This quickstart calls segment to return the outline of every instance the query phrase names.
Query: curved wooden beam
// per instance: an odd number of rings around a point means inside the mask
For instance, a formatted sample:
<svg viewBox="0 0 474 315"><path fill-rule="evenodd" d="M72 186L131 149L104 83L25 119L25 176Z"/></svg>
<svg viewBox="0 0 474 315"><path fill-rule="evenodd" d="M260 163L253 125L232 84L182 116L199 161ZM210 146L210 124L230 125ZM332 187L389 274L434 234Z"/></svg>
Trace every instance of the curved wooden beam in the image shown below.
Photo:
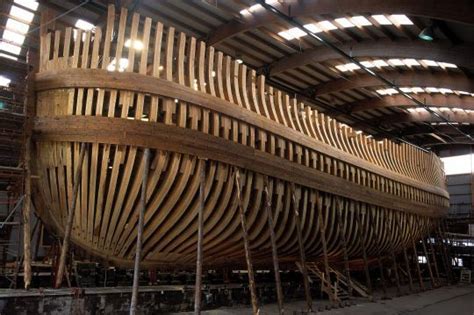
<svg viewBox="0 0 474 315"><path fill-rule="evenodd" d="M429 106L438 107L459 108L471 110L474 110L474 98L470 96L465 97L452 94L442 95L444 94L432 94L424 93L422 94L413 95L415 98ZM376 109L382 108L399 107L413 107L417 105L402 95L390 95L392 96L376 97L355 102L348 105L352 113Z"/></svg>
<svg viewBox="0 0 474 315"><path fill-rule="evenodd" d="M434 74L430 73L407 72L401 72L403 73L393 72L386 72L383 76L395 84L402 87L405 86L430 87L447 88L454 90L473 92L474 90L474 80L464 74L458 73L438 73ZM380 86L384 86L377 78L367 74L358 74L345 78L337 79L308 88L308 90L312 90L315 95L320 95L358 88L363 88Z"/></svg>
<svg viewBox="0 0 474 315"><path fill-rule="evenodd" d="M408 15L419 16L451 21L470 25L474 24L473 11L474 13L474 3L469 0L440 1L432 0L420 0L416 1L406 0L388 0L384 1L374 0L363 0L359 1L345 0L321 0L319 1L302 1L292 2L291 7L284 5L275 5L276 7L294 17L330 14L335 15L341 15L349 13L358 13L385 14L402 13ZM213 45L246 31L264 25L275 23L278 19L275 15L261 8L260 8L247 15L243 16L238 20L233 20L217 28L208 38L208 44Z"/></svg>
<svg viewBox="0 0 474 315"><path fill-rule="evenodd" d="M470 45L459 45L453 46L447 41L428 42L417 40L399 40L395 41L385 40L375 41L371 40L368 40L357 43L338 44L338 48L355 57L380 57L393 58L406 57L418 59L425 59L451 63L467 68L474 68L474 62L471 52L474 51L474 46ZM341 58L341 56L331 48L324 46L313 48L287 56L273 63L268 65L270 75L275 75L282 72L312 63L319 63L329 60Z"/></svg>

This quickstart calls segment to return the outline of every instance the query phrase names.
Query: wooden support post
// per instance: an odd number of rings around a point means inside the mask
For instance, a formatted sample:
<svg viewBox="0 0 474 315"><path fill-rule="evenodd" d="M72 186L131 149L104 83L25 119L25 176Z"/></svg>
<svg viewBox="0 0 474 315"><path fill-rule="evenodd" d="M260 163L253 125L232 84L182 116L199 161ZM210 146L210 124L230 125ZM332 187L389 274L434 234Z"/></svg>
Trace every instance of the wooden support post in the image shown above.
<svg viewBox="0 0 474 315"><path fill-rule="evenodd" d="M283 298L283 293L281 285L280 273L278 255L277 250L276 239L274 231L274 227L273 216L271 209L271 201L268 189L268 178L269 177L265 176L264 181L265 208L266 213L267 217L267 221L270 235L270 239L272 248L272 255L275 277L278 304L279 310L279 314L284 314Z"/></svg>
<svg viewBox="0 0 474 315"><path fill-rule="evenodd" d="M413 281L411 273L410 266L406 249L405 245L403 248L403 255L406 267L408 279L409 280L408 283L410 292L413 292ZM396 224L397 232L397 234L402 235L402 229L399 220L395 220Z"/></svg>
<svg viewBox="0 0 474 315"><path fill-rule="evenodd" d="M27 135L25 146L25 157L24 161L25 165L25 178L24 185L25 193L23 209L23 256L24 278L24 288L29 289L31 282L32 277L31 258L31 167L30 163L31 155L31 137Z"/></svg>
<svg viewBox="0 0 474 315"><path fill-rule="evenodd" d="M71 206L68 215L65 230L62 248L58 267L58 271L56 277L55 288L60 288L62 283L65 269L66 261L66 257L68 252L71 235L74 216L76 206L78 197L78 193L82 174L82 166L84 161L85 153L87 149L87 146L85 142L81 143L79 162L78 162L73 185L73 193Z"/></svg>
<svg viewBox="0 0 474 315"><path fill-rule="evenodd" d="M337 207L336 211L337 219L337 223L339 232L339 236L340 244L343 250L344 268L344 273L347 279L348 293L351 298L353 295L352 281L351 281L349 261L347 247L347 241L345 237L345 231L344 226L342 221L343 219L343 215L344 203L342 199L338 197L337 202Z"/></svg>
<svg viewBox="0 0 474 315"><path fill-rule="evenodd" d="M323 251L323 259L324 265L325 281L322 282L322 285L328 287L326 293L328 293L331 304L336 303L336 292L332 289L331 280L330 270L329 266L327 249L326 230L322 212L324 206L327 213L329 205L325 203L331 201L325 198L320 194L318 201L318 221L321 238Z"/></svg>
<svg viewBox="0 0 474 315"><path fill-rule="evenodd" d="M383 293L383 297L386 298L387 294L387 290L385 277L384 272L382 259L379 257L377 258L379 269L380 275L382 287Z"/></svg>
<svg viewBox="0 0 474 315"><path fill-rule="evenodd" d="M391 256L396 283L397 289L397 295L400 295L401 293L400 279L398 270L398 266L396 258L396 251L395 244L393 238L390 237L391 249ZM396 220L396 219L389 217L388 227L388 231L390 235L394 235L393 232L393 220L397 221Z"/></svg>
<svg viewBox="0 0 474 315"><path fill-rule="evenodd" d="M448 282L448 284L452 284L453 282L452 267L451 269L452 264L449 258L446 247L445 240L444 241L445 236L443 232L442 231L442 221L440 220L437 227L438 237L442 251L443 259L444 257L445 270Z"/></svg>
<svg viewBox="0 0 474 315"><path fill-rule="evenodd" d="M305 291L305 295L307 304L308 312L312 312L312 299L310 290L310 286L308 276L304 246L302 238L301 225L299 211L296 199L295 190L294 184L292 182L291 187L291 195L295 220L295 224L296 226L298 243L300 256L301 270L303 277L303 282Z"/></svg>
<svg viewBox="0 0 474 315"><path fill-rule="evenodd" d="M427 238L430 249L431 254L435 273L434 274L436 277L437 284L440 285L440 278L438 264L437 262L436 255L432 240L431 234L428 234L428 238Z"/></svg>
<svg viewBox="0 0 474 315"><path fill-rule="evenodd" d="M202 251L203 245L203 227L205 200L205 177L206 165L205 160L201 159L199 160L200 166L200 184L199 199L198 222L198 235L197 248L196 271L195 287L194 310L195 315L201 313L202 271L203 257Z"/></svg>
<svg viewBox="0 0 474 315"><path fill-rule="evenodd" d="M415 263L417 271L418 278L420 290L424 292L425 288L423 281L420 265L419 266L418 253L416 247L416 245L414 239L412 239L413 254L414 254Z"/></svg>
<svg viewBox="0 0 474 315"><path fill-rule="evenodd" d="M140 208L138 224L137 230L136 249L134 265L134 272L132 292L131 302L130 309L130 315L135 315L137 312L138 293L140 272L140 263L142 251L142 243L143 233L144 219L146 207L146 200L147 188L148 176L150 160L150 148L145 148L143 157L144 161L144 169L142 177L142 181L140 201Z"/></svg>
<svg viewBox="0 0 474 315"><path fill-rule="evenodd" d="M365 242L367 230L367 228L363 227L361 223L362 210L359 203L357 203L358 207L355 211L354 215L356 220L358 235L359 243L361 247L364 264L364 268L366 279L366 283L369 295L372 296L372 286L370 276L368 263L366 251Z"/></svg>
<svg viewBox="0 0 474 315"><path fill-rule="evenodd" d="M421 239L423 251L426 258L427 267L428 269L432 285L432 289L433 288L437 287L436 281L434 277L430 261L429 255L426 248L426 244L424 238Z"/></svg>
<svg viewBox="0 0 474 315"><path fill-rule="evenodd" d="M240 173L237 168L235 171L235 181L237 194L237 198L240 215L240 218L242 230L242 234L244 243L244 247L248 272L250 293L251 293L251 300L253 312L254 315L259 314L258 300L255 281L250 249L247 229L245 212L243 207L243 203L241 193L241 188Z"/></svg>

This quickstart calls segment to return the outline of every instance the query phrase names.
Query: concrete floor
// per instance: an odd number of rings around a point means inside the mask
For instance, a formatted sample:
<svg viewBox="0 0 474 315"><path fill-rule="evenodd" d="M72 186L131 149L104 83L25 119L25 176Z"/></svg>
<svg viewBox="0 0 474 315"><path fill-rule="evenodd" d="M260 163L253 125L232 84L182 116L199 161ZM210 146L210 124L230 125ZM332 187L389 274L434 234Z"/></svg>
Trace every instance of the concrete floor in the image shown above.
<svg viewBox="0 0 474 315"><path fill-rule="evenodd" d="M363 299L358 299L353 301L354 305L347 307L320 312L317 314L334 315L350 314L361 315L393 315L397 314L404 315L449 315L453 314L458 315L474 315L474 285L466 286L447 286L436 289L414 294L384 300L378 299L374 303ZM215 310L203 311L202 314L213 315L218 315L251 314L251 308L243 307L237 307L233 308L220 308ZM305 301L294 301L296 302L285 303L285 314L300 314L305 308ZM278 310L277 305L272 304L262 306L261 311L261 315L268 314L278 314ZM314 301L315 308L322 307L329 304L327 301ZM179 313L180 315L193 313Z"/></svg>

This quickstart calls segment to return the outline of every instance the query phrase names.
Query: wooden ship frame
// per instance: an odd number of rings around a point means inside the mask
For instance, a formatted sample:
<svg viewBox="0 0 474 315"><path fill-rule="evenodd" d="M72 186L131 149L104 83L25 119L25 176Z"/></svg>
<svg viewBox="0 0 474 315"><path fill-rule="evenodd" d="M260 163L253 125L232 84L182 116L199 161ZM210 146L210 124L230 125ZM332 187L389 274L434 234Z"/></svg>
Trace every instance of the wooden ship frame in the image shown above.
<svg viewBox="0 0 474 315"><path fill-rule="evenodd" d="M440 219L446 214L449 203L442 163L435 155L403 143L399 144L388 140L377 141L317 111L265 82L265 76L194 38L122 8L119 13L110 5L104 32L99 26L91 31L67 28L43 34L41 38L40 68L35 78L36 98L36 116L34 124L33 169L39 177L34 186L34 200L36 211L45 223L62 235L66 230L68 213L75 207L71 231L72 242L92 254L118 266L131 266L135 255L142 177L147 172L143 238L142 266L191 268L195 265L198 234L198 214L202 202L203 223L202 246L205 266L243 265L247 254L251 251L253 264L269 265L276 251L280 262L311 261L330 260L367 260L412 248L415 242L440 227ZM145 158L145 152L149 152L149 164Z"/></svg>

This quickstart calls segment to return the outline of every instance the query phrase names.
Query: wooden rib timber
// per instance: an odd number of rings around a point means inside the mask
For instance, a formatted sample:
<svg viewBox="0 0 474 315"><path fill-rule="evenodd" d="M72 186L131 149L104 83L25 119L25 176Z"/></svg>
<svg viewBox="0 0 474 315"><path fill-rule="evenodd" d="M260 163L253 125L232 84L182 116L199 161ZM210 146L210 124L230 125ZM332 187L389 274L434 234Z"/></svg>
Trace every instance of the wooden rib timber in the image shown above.
<svg viewBox="0 0 474 315"><path fill-rule="evenodd" d="M201 165L199 158L206 158L203 240L204 265L218 265L245 262L239 216L238 203L245 209L249 240L255 264L271 264L272 252L265 208L266 194L271 201L276 245L280 262L292 262L298 259L298 236L292 201L300 208L301 236L308 261L323 256L321 237L323 232L329 259L342 258L359 259L365 251L368 256L381 255L411 246L413 240L425 236L447 211L448 201L442 164L436 156L405 144L397 144L387 140L377 141L315 110L267 84L264 76L194 38L134 13L129 20L127 9L121 9L116 21L115 9L110 5L106 29L84 32L68 28L44 35L41 42L40 71L36 76L37 112L35 123L35 168L39 177L35 186L35 207L42 219L62 234L73 193L73 174L78 164L80 143L92 143L84 160L71 241L93 254L121 266L132 266L137 233L140 181L144 171L143 154L145 147L151 150L143 239L143 263L147 266L169 265L193 268L196 253ZM238 201L232 171L237 166L241 171L241 193ZM362 226L371 226L360 243L355 221L359 215Z"/></svg>

